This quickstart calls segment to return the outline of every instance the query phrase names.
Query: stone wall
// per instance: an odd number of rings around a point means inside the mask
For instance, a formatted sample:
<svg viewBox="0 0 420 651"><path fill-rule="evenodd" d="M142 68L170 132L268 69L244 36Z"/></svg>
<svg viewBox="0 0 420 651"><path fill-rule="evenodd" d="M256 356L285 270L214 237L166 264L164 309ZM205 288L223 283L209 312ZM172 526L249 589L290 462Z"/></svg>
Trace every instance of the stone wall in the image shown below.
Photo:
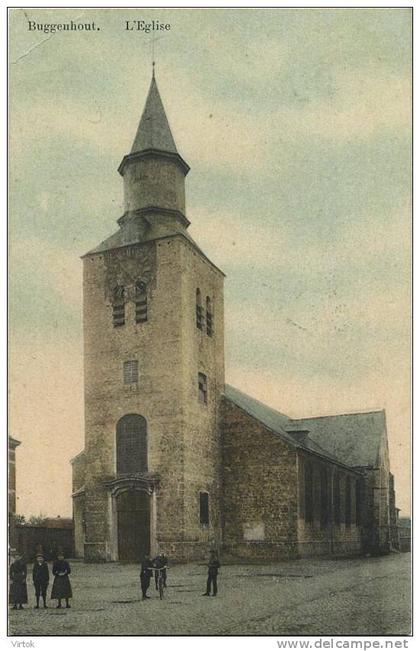
<svg viewBox="0 0 420 651"><path fill-rule="evenodd" d="M85 557L91 560L110 560L118 558L116 527L111 498L104 482L116 476L116 457L115 434L117 421L126 414L138 414L146 418L148 435L148 470L160 478L157 495L153 547L163 547L173 557L183 559L206 555L209 543L219 537L218 491L219 487L217 410L218 396L223 385L223 275L207 261L180 235L141 245L132 246L86 257L84 261L84 324L86 475L85 488L86 532ZM214 336L196 331L195 294L197 283L201 284L203 295L212 295L215 310ZM144 280L148 288L148 321L136 325L133 285L138 278ZM125 325L114 328L112 316L112 290L118 283L126 288ZM209 528L200 527L197 509L199 490L208 490L210 494L211 515ZM139 363L139 382L133 385L123 384L123 362L136 359ZM200 370L208 375L209 385L207 407L198 402L198 374Z"/></svg>
<svg viewBox="0 0 420 651"><path fill-rule="evenodd" d="M298 499L296 450L258 421L224 397L222 402L221 421L223 441L223 548L226 554L243 558L271 560L296 557L297 553L297 521Z"/></svg>

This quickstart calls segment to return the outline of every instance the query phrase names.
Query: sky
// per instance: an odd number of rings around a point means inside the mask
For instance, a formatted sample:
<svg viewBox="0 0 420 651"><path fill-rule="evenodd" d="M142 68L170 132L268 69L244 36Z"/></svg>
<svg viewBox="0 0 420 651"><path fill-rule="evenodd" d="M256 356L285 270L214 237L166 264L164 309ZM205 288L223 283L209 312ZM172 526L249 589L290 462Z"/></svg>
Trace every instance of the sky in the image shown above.
<svg viewBox="0 0 420 651"><path fill-rule="evenodd" d="M343 9L28 9L12 9L9 24L9 433L23 443L17 450L17 511L22 514L71 515L71 458L83 449L83 392L81 256L117 229L116 221L122 214L122 182L116 168L131 147L151 79L151 33L124 30L126 19L168 22L172 28L155 42L156 78L178 150L191 167L186 183L189 232L206 254L225 272L225 327L226 381L294 418L385 409L398 505L404 515L410 511L411 249L411 11L407 8ZM28 30L28 19L45 24L70 21L95 23L99 31L48 33Z"/></svg>

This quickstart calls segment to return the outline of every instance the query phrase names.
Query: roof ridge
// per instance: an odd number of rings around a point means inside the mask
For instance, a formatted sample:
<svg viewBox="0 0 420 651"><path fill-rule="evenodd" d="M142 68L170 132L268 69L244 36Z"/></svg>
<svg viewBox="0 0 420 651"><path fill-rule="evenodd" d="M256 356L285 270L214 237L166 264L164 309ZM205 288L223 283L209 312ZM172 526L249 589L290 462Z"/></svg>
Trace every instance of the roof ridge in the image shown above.
<svg viewBox="0 0 420 651"><path fill-rule="evenodd" d="M359 411L342 413L332 414L326 414L318 416L310 416L298 418L291 418L290 420L293 422L326 418L340 417L347 416L363 415L374 414L385 413L385 409L380 409L365 411Z"/></svg>

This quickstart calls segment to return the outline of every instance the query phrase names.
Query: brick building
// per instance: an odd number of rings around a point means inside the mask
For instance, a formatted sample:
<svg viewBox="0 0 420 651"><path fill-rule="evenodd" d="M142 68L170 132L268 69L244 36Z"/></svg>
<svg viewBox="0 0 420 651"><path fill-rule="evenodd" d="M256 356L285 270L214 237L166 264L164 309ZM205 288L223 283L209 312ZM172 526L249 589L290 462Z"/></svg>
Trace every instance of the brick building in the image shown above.
<svg viewBox="0 0 420 651"><path fill-rule="evenodd" d="M185 207L185 177L190 168L177 151L154 77L130 154L125 155L119 168L124 183L124 214L118 220L119 230L83 257L85 396L85 449L73 459L73 493L76 554L88 560L138 560L144 552L162 548L175 560L203 558L212 545L233 556L272 558L388 551L390 547L393 503L384 412L292 420L224 383L223 273L207 257L189 235Z"/></svg>

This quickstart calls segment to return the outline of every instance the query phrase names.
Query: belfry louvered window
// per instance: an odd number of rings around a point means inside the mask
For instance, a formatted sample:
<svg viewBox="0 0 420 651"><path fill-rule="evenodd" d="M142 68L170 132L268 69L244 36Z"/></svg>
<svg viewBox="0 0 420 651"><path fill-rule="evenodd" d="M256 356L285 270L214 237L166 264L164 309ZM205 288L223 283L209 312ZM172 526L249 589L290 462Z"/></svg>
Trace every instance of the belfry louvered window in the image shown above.
<svg viewBox="0 0 420 651"><path fill-rule="evenodd" d="M147 423L144 417L134 414L130 414L121 418L117 423L116 440L117 474L128 474L142 472L146 472L148 468L147 457Z"/></svg>
<svg viewBox="0 0 420 651"><path fill-rule="evenodd" d="M113 303L112 307L113 319L113 323L114 327L118 327L125 324L125 289L123 285L118 285L114 288L113 297Z"/></svg>
<svg viewBox="0 0 420 651"><path fill-rule="evenodd" d="M197 287L196 294L196 327L201 330L205 329L204 328L204 320L202 302L200 289L198 288Z"/></svg>
<svg viewBox="0 0 420 651"><path fill-rule="evenodd" d="M213 335L213 318L212 305L210 297L206 296L206 327L208 337Z"/></svg>
<svg viewBox="0 0 420 651"><path fill-rule="evenodd" d="M147 288L146 284L142 281L137 281L135 288L135 319L136 323L142 323L146 322L148 317L147 310Z"/></svg>

